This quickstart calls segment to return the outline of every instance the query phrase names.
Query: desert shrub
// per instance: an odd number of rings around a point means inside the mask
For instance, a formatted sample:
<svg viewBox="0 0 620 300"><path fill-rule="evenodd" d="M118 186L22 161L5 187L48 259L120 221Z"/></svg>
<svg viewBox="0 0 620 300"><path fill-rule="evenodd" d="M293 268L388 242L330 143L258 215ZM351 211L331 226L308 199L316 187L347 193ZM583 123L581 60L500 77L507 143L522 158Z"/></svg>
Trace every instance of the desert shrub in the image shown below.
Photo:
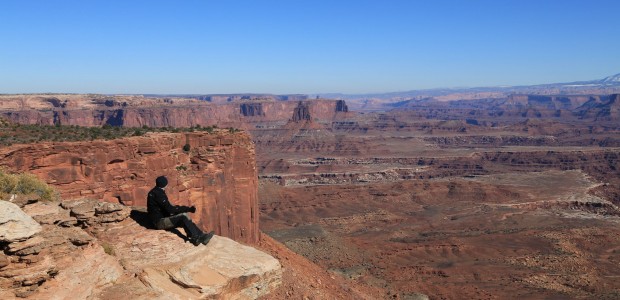
<svg viewBox="0 0 620 300"><path fill-rule="evenodd" d="M186 143L183 147L182 149L184 150L182 151L189 152L191 148L190 144Z"/></svg>
<svg viewBox="0 0 620 300"><path fill-rule="evenodd" d="M0 170L0 197L5 199L12 194L20 194L24 195L35 194L39 196L41 200L49 201L58 200L59 196L57 191L35 176L27 173L15 174L10 174L3 170Z"/></svg>
<svg viewBox="0 0 620 300"><path fill-rule="evenodd" d="M0 132L0 145L18 144L51 141L59 142L62 141L78 141L102 139L108 140L132 136L141 136L149 132L186 132L203 131L211 134L218 128L216 125L208 126L198 126L185 128L168 126L166 127L149 127L145 125L141 127L129 127L113 126L106 124L100 127L85 127L73 125L41 125L27 124L16 127L20 124L10 125L12 130L8 130L4 132ZM227 128L232 133L240 131L239 129ZM0 120L0 128L2 128L1 118Z"/></svg>
<svg viewBox="0 0 620 300"><path fill-rule="evenodd" d="M136 136L140 136L144 135L144 132L138 129L135 129L133 135Z"/></svg>
<svg viewBox="0 0 620 300"><path fill-rule="evenodd" d="M5 196L9 194L14 190L17 185L18 180L17 176L16 176L12 174L8 174L3 171L0 171L0 193L2 197L2 198L6 198Z"/></svg>

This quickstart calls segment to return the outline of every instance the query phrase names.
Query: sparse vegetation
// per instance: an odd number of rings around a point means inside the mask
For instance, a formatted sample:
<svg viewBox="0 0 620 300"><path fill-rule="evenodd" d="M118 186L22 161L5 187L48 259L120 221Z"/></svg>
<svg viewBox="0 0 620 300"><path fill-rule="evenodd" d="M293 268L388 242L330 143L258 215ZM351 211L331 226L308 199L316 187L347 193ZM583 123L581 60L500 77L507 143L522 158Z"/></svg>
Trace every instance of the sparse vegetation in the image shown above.
<svg viewBox="0 0 620 300"><path fill-rule="evenodd" d="M55 201L59 199L59 195L57 191L35 176L27 173L13 174L9 173L4 170L0 170L0 198L7 199L11 194L24 195L28 195L35 194L39 196L41 200L48 201Z"/></svg>
<svg viewBox="0 0 620 300"><path fill-rule="evenodd" d="M182 149L184 150L182 151L189 152L191 148L190 144L185 144Z"/></svg>
<svg viewBox="0 0 620 300"><path fill-rule="evenodd" d="M229 133L234 133L239 132L242 130L235 128L231 127L229 128L228 129Z"/></svg>
<svg viewBox="0 0 620 300"><path fill-rule="evenodd" d="M103 248L105 253L111 256L115 256L116 255L115 252L114 247L110 244L106 242L103 242L102 245Z"/></svg>
<svg viewBox="0 0 620 300"><path fill-rule="evenodd" d="M184 165L178 165L180 166L176 166L176 170L179 171L186 171L187 169L188 168Z"/></svg>
<svg viewBox="0 0 620 300"><path fill-rule="evenodd" d="M217 126L199 126L184 128L166 127L158 128L145 125L141 127L126 127L112 126L108 124L101 127L84 127L73 125L28 125L12 124L6 120L0 119L0 145L9 146L15 144L20 144L51 141L61 142L64 141L88 141L104 139L109 140L126 137L137 136L142 136L149 132L206 132L210 134L214 132ZM236 129L232 132L240 131Z"/></svg>

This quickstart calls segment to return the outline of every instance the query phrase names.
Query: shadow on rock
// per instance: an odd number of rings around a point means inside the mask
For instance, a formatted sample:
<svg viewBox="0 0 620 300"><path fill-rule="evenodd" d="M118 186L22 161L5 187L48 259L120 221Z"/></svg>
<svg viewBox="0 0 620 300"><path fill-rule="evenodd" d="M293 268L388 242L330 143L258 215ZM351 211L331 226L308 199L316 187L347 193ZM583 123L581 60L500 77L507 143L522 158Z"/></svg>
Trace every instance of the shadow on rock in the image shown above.
<svg viewBox="0 0 620 300"><path fill-rule="evenodd" d="M149 218L148 214L145 208L135 208L135 207L131 209L130 218L132 219L138 224L143 227L147 229L156 230L156 229ZM172 230L167 230L175 234L183 239L183 240L188 241L188 238L179 231L180 230L174 229L170 229Z"/></svg>

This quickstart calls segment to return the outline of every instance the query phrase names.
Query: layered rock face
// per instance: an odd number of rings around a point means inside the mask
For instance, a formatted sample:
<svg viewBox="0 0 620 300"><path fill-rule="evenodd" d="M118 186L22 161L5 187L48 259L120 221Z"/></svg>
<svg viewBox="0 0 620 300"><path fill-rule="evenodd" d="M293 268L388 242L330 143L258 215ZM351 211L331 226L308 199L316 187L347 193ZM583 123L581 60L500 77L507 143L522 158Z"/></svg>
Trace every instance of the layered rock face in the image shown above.
<svg viewBox="0 0 620 300"><path fill-rule="evenodd" d="M598 121L615 121L620 120L620 94L614 94L609 96L609 100L604 102L600 101L595 101L593 100L586 103L582 106L578 112L579 117L585 119L594 119Z"/></svg>
<svg viewBox="0 0 620 300"><path fill-rule="evenodd" d="M299 102L298 106L294 109L292 120L294 122L304 121L308 121L312 119L311 118L310 110L307 104L303 104L302 102Z"/></svg>
<svg viewBox="0 0 620 300"><path fill-rule="evenodd" d="M154 186L155 178L163 174L170 182L166 191L173 204L195 205L198 211L191 216L204 230L215 230L217 234L248 243L254 243L258 240L257 177L254 146L247 134L218 130L212 134L202 133L161 133L108 141L50 143L18 145L0 150L0 165L15 171L30 172L57 188L64 199L89 198L109 202L118 202L130 206L146 206L146 194Z"/></svg>
<svg viewBox="0 0 620 300"><path fill-rule="evenodd" d="M5 262L0 264L0 298L11 299L15 297L38 299L85 299L98 289L119 279L122 274L122 268L118 262L104 253L104 249L95 242L95 238L79 227L73 227L79 223L75 217L70 216L70 211L62 209L58 203L37 203L28 205L22 209L12 203L0 200L0 210L9 214L12 220L5 222L0 221L0 233L3 237L0 244L4 251L0 260ZM129 209L117 204L119 207L111 209L118 215L114 220L121 220L129 216ZM100 208L96 217L94 213L95 207L90 207L93 211L91 218L82 219L91 223L111 212ZM25 233L19 236L6 233L17 231Z"/></svg>
<svg viewBox="0 0 620 300"><path fill-rule="evenodd" d="M255 116L264 116L265 114L263 111L262 107L262 103L244 103L240 105L240 112L244 117Z"/></svg>
<svg viewBox="0 0 620 300"><path fill-rule="evenodd" d="M262 94L223 94L221 95L210 95L190 96L190 97L214 103L223 103L243 101L258 100L283 101L298 101L307 100L307 95L299 94L284 95Z"/></svg>
<svg viewBox="0 0 620 300"><path fill-rule="evenodd" d="M348 107L345 101L343 100L337 100L336 105L336 111L339 112L348 112Z"/></svg>
<svg viewBox="0 0 620 300"><path fill-rule="evenodd" d="M185 242L174 233L169 231L147 229L143 226L148 220L145 212L131 209L120 204L81 199L53 203L31 202L21 208L12 203L0 200L0 247L4 250L0 257L0 299L25 298L30 299L254 299L269 294L281 283L282 271L279 262L267 254L224 237L214 236L208 245L195 246Z"/></svg>
<svg viewBox="0 0 620 300"><path fill-rule="evenodd" d="M154 127L190 127L198 125L205 126L216 125L220 127L253 128L255 123L268 122L287 122L301 102L313 118L328 122L334 119L337 115L346 113L348 108L343 100L309 100L291 101L296 97L282 101L277 101L273 99L254 99L218 102L213 103L191 99L186 99L130 98L126 99L120 96L109 97L105 99L93 98L87 95L75 96L30 97L28 101L22 100L18 97L0 98L5 101L0 107L0 116L15 123L49 125L57 124L87 126L101 126L107 124L116 126L137 127L147 126Z"/></svg>
<svg viewBox="0 0 620 300"><path fill-rule="evenodd" d="M510 95L507 100L502 104L506 107L533 107L541 109L547 109L551 110L564 109L571 110L580 106L589 101L598 100L600 101L600 96L589 96L585 95L567 96L557 96L535 95Z"/></svg>

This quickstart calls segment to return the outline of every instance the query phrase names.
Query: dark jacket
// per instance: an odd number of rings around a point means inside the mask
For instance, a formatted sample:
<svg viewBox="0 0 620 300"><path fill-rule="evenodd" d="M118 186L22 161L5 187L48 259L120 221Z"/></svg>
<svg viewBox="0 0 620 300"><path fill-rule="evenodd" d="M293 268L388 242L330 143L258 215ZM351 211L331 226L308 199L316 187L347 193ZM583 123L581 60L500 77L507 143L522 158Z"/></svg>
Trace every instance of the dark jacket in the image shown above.
<svg viewBox="0 0 620 300"><path fill-rule="evenodd" d="M172 205L169 201L167 196L165 192L161 187L155 187L149 191L147 198L147 209L149 217L153 223L153 224L157 224L158 221L163 218L182 213L191 211L190 207L177 205L179 206Z"/></svg>

